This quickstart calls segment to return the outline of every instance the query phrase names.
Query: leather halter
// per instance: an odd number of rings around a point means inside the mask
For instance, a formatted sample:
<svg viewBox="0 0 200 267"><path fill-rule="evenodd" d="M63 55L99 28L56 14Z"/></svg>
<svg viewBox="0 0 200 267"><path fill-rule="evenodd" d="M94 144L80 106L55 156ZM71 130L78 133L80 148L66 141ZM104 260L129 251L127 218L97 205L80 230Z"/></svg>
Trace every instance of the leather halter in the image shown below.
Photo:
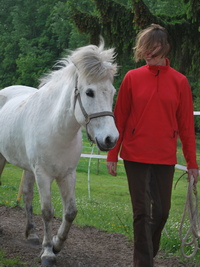
<svg viewBox="0 0 200 267"><path fill-rule="evenodd" d="M105 116L112 116L114 119L114 113L109 111L97 112L98 113L88 114L83 106L80 95L80 91L78 89L78 76L76 73L75 84L75 105L77 100L78 100L80 108L85 118L86 128L86 132L89 140L93 143L95 143L95 142L91 137L88 132L87 127L89 123L91 120L92 119Z"/></svg>

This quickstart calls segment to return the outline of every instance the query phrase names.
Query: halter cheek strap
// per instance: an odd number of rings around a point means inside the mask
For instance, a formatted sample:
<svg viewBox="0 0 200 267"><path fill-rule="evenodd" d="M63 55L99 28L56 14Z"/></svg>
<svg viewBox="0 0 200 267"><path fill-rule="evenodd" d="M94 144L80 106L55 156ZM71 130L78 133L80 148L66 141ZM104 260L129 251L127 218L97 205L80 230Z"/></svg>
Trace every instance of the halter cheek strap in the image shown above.
<svg viewBox="0 0 200 267"><path fill-rule="evenodd" d="M77 100L78 100L80 108L85 118L86 128L87 135L89 140L94 143L95 142L91 137L88 132L87 127L88 123L89 125L90 120L96 118L106 116L112 116L114 119L114 115L113 112L107 111L99 112L88 115L90 114L88 114L83 106L80 95L80 93L77 86L78 82L78 76L76 73L75 88L75 105Z"/></svg>
<svg viewBox="0 0 200 267"><path fill-rule="evenodd" d="M114 117L114 116L113 112L107 111L100 112L91 114L90 115L88 114L87 113L82 104L81 97L80 98L80 93L77 88L76 90L75 88L75 96L79 103L79 105L83 114L85 118L85 121L86 125L91 121L89 120L96 118L104 116L110 116Z"/></svg>

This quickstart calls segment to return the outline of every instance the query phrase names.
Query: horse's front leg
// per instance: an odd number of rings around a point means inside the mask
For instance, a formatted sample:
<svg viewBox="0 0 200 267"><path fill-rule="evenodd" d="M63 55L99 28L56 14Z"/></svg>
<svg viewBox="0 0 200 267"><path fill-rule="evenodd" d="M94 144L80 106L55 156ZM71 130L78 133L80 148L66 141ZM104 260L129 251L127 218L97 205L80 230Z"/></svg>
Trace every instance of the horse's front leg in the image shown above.
<svg viewBox="0 0 200 267"><path fill-rule="evenodd" d="M53 179L50 178L40 171L39 170L39 174L36 174L35 177L39 192L40 196L41 204L41 209L44 226L44 236L42 244L42 248L41 259L42 266L52 266L57 263L56 262L56 257L53 251L52 232L52 227L53 209L51 199L51 184Z"/></svg>
<svg viewBox="0 0 200 267"><path fill-rule="evenodd" d="M61 226L60 226L56 236L53 237L53 248L55 253L58 253L62 249L64 242L66 239L71 226L74 219L75 219L77 212L75 200L75 183L76 179L75 174L75 170L73 170L64 178L56 181L59 187L62 198L63 206L63 214Z"/></svg>
<svg viewBox="0 0 200 267"><path fill-rule="evenodd" d="M34 192L34 186L35 178L33 173L28 171L24 171L24 175L23 192L24 201L26 217L26 228L25 235L28 241L33 244L39 244L39 238L36 232L35 228L35 224L33 218L32 203Z"/></svg>
<svg viewBox="0 0 200 267"><path fill-rule="evenodd" d="M0 152L0 186L2 184L1 179L1 175L4 169L6 162L6 160Z"/></svg>

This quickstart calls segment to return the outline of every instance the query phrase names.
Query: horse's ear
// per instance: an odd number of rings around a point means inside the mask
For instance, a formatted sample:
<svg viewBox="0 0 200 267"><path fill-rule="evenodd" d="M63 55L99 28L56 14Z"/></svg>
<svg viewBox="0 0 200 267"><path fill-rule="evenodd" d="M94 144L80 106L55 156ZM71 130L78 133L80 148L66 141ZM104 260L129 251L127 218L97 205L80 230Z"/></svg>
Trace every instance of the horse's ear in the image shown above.
<svg viewBox="0 0 200 267"><path fill-rule="evenodd" d="M104 39L100 34L99 39L99 47L102 47L102 51L105 45L105 43Z"/></svg>

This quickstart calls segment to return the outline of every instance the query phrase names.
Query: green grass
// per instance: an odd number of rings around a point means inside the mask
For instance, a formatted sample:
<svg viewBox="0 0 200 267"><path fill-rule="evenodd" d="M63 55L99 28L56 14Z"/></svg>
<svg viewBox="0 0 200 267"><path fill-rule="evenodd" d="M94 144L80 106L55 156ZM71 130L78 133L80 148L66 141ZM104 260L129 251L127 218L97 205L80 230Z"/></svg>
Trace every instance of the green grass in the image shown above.
<svg viewBox="0 0 200 267"><path fill-rule="evenodd" d="M77 168L76 199L77 203L78 213L74 223L81 226L92 226L105 231L125 234L130 241L133 237L132 230L132 211L126 178L122 161L119 161L118 168L118 177L113 177L107 173L106 162L103 158L99 160L93 159L90 163L90 174L88 178L88 171L89 159L85 158L81 158ZM172 205L169 219L163 232L161 243L161 248L170 255L174 255L181 256L180 248L179 229L186 198L187 188L188 184L185 176L183 176L172 193ZM2 186L0 186L0 205L15 206L16 202L19 185L22 173L22 170L10 164L7 164L2 176ZM62 206L60 196L55 181L52 186L52 199L55 212L55 216L61 217L62 211ZM33 207L35 213L40 214L40 204L38 192L35 185L35 193ZM83 153L91 153L93 148L87 142L83 142ZM174 178L174 185L183 172L181 170L176 170ZM200 263L200 253L199 250L195 257L188 261ZM178 154L178 160L179 164L184 164L184 160L179 147ZM98 151L95 146L93 153L97 155ZM197 190L200 191L200 183L198 183ZM200 157L200 150L198 150L198 161ZM200 143L200 139L198 139L198 148ZM23 200L20 204L23 205ZM190 252L188 248L188 253Z"/></svg>
<svg viewBox="0 0 200 267"><path fill-rule="evenodd" d="M27 265L20 260L19 258L11 259L7 258L5 250L0 249L0 267L8 267L8 266L10 267L14 266L12 267L22 266L26 267Z"/></svg>

